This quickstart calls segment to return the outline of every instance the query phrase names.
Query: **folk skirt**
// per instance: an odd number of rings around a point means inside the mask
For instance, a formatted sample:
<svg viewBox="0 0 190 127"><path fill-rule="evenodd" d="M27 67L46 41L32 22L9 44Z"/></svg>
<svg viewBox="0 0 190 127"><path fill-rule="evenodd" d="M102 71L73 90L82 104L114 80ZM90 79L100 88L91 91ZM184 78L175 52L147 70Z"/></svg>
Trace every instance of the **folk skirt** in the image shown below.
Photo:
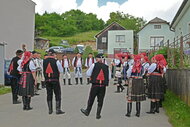
<svg viewBox="0 0 190 127"><path fill-rule="evenodd" d="M32 73L23 73L21 76L19 84L19 95L22 96L34 96L34 79Z"/></svg>
<svg viewBox="0 0 190 127"><path fill-rule="evenodd" d="M153 99L163 99L164 92L163 87L163 80L162 76L152 75L149 76L148 92L148 98Z"/></svg>
<svg viewBox="0 0 190 127"><path fill-rule="evenodd" d="M137 102L144 101L146 100L145 89L144 83L143 79L139 79L131 78L130 77L127 91L127 95L128 101L133 101Z"/></svg>

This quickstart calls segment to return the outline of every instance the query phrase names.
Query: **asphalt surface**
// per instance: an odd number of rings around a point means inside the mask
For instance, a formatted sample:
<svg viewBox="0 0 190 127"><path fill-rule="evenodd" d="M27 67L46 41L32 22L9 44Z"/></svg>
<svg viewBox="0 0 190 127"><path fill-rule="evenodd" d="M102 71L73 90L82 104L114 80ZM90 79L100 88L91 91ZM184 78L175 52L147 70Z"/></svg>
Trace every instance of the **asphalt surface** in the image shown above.
<svg viewBox="0 0 190 127"><path fill-rule="evenodd" d="M136 109L135 102L133 106L132 116L129 118L125 117L126 111L126 90L122 93L114 93L116 89L115 86L112 85L113 81L111 81L106 93L104 104L102 112L102 118L99 120L96 119L96 112L97 102L94 103L91 113L88 117L84 116L80 111L81 108L85 108L87 103L89 92L91 85L86 85L86 82L82 85L74 85L74 79L71 86L65 85L61 85L62 91L62 108L66 113L63 115L55 115L55 100L54 103L54 111L52 115L48 115L48 110L46 102L46 91L47 90L43 89L39 91L40 95L33 97L31 105L34 109L30 111L22 111L22 104L13 105L11 101L11 94L8 94L0 96L0 127L125 127L123 126L132 127L172 127L168 121L168 117L165 115L165 111L161 108L159 114L151 115L145 113L150 110L149 109L150 104L149 100L142 102L141 109L141 115L139 118L135 117Z"/></svg>

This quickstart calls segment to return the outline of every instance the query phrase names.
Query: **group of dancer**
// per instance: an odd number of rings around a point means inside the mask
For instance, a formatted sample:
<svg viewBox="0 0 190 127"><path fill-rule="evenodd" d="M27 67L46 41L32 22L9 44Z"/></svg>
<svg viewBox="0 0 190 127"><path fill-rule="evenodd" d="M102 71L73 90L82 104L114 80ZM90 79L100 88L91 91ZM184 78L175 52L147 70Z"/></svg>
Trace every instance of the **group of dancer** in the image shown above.
<svg viewBox="0 0 190 127"><path fill-rule="evenodd" d="M150 62L147 55L146 57L146 53L141 53L137 55L121 54L116 54L115 57L112 62L112 77L115 78L115 83L114 83L117 87L117 93L121 92L125 89L122 84L122 80L124 80L125 84L124 86L127 86L127 111L126 116L129 117L131 116L132 106L132 102L136 102L136 116L140 118L141 102L146 100L146 95L151 100L151 104L149 112L146 113L151 114L159 113L159 109L161 105L164 98L165 86L165 79L164 75L166 72L166 67L167 63L163 55L161 54L156 55L150 59L152 60Z"/></svg>
<svg viewBox="0 0 190 127"><path fill-rule="evenodd" d="M125 89L122 84L123 79L127 88L127 111L126 116L129 117L131 116L132 106L132 102L136 102L136 116L140 117L141 102L146 100L146 93L151 100L151 105L150 109L149 114L159 113L160 102L163 98L164 94L163 83L164 74L166 71L166 61L163 55L156 55L151 59L151 63L145 53L137 54L139 55L121 54L116 54L114 59L111 64L112 66L112 70L111 72L103 54L98 54L95 58L91 52L86 59L84 64L87 69L86 75L87 77L87 84L92 84L86 109L81 109L82 113L87 116L90 114L92 106L96 97L97 97L98 104L96 118L99 119L101 118L101 112L106 91L106 88L109 84L111 77L114 78L115 83L113 84L117 85L117 92L121 92ZM46 88L47 92L47 97L48 113L51 114L53 113L53 106L52 101L53 97L53 93L55 94L56 106L56 114L65 114L61 109L61 94L60 77L62 73L63 80L63 84L66 85L66 80L68 77L68 85L72 85L71 80L71 76L70 67L73 66L74 68L75 79L76 85L78 84L80 79L80 84L83 84L83 73L82 75L83 60L80 52L72 59L72 63L65 53L60 61L56 57L56 52L51 49L44 57L44 59L42 60L39 53L34 51L33 52L18 50L16 52L16 56L12 60L9 69L9 73L13 76L12 87L13 100L13 104L17 104L19 103L17 95L22 96L23 104L23 110L31 110L32 108L30 105L31 99L34 95L38 95L39 85L42 84L42 88Z"/></svg>

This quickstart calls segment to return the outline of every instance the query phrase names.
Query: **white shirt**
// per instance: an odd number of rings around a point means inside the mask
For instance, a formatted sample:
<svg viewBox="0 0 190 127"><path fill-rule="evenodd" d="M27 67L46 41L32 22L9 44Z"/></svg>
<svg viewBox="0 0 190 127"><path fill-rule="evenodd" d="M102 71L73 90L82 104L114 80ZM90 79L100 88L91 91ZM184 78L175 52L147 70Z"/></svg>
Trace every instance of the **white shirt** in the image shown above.
<svg viewBox="0 0 190 127"><path fill-rule="evenodd" d="M142 66L144 70L143 75L144 75L147 70L148 72L148 69L150 65L150 64L146 62L142 64Z"/></svg>
<svg viewBox="0 0 190 127"><path fill-rule="evenodd" d="M134 59L130 59L128 63L130 65L128 66L133 66L134 62Z"/></svg>
<svg viewBox="0 0 190 127"><path fill-rule="evenodd" d="M78 58L76 65L76 67L82 67L82 58ZM72 65L74 66L75 58L75 56L72 61Z"/></svg>
<svg viewBox="0 0 190 127"><path fill-rule="evenodd" d="M114 62L116 66L120 64L122 62L118 59L114 59Z"/></svg>
<svg viewBox="0 0 190 127"><path fill-rule="evenodd" d="M88 70L87 69L86 75L89 77L91 77L95 64L92 64ZM109 81L111 78L111 74L110 71L111 73L110 69L108 69L109 73Z"/></svg>
<svg viewBox="0 0 190 127"><path fill-rule="evenodd" d="M148 73L153 73L157 66L157 64L156 63L152 63L149 67L148 69ZM165 66L163 70L164 72L165 74L166 72L166 68Z"/></svg>
<svg viewBox="0 0 190 127"><path fill-rule="evenodd" d="M89 58L89 64L88 62L88 58L86 58L85 63L85 67L89 67L93 64L92 60L93 62L93 59L94 59L94 64L96 61L94 58L93 58Z"/></svg>
<svg viewBox="0 0 190 127"><path fill-rule="evenodd" d="M70 64L69 66L70 60L68 62L68 59L64 59L64 64L64 68L69 68ZM63 60L61 60L61 66L63 61Z"/></svg>
<svg viewBox="0 0 190 127"><path fill-rule="evenodd" d="M35 72L36 71L36 67L33 61L31 60L30 59L29 66L30 71ZM19 65L17 69L19 72L22 72L21 64L23 60L20 59L18 62L18 66Z"/></svg>
<svg viewBox="0 0 190 127"><path fill-rule="evenodd" d="M63 68L61 63L57 60L56 64L60 73L64 72L63 71Z"/></svg>

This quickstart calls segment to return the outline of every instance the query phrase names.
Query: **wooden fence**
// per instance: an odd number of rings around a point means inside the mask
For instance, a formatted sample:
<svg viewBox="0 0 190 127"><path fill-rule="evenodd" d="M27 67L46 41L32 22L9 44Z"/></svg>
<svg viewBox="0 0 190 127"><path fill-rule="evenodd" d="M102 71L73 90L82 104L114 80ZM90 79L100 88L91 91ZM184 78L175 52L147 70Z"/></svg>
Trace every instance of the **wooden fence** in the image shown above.
<svg viewBox="0 0 190 127"><path fill-rule="evenodd" d="M187 104L190 106L190 69L169 69L168 68L166 77L168 89L172 91L178 96Z"/></svg>

